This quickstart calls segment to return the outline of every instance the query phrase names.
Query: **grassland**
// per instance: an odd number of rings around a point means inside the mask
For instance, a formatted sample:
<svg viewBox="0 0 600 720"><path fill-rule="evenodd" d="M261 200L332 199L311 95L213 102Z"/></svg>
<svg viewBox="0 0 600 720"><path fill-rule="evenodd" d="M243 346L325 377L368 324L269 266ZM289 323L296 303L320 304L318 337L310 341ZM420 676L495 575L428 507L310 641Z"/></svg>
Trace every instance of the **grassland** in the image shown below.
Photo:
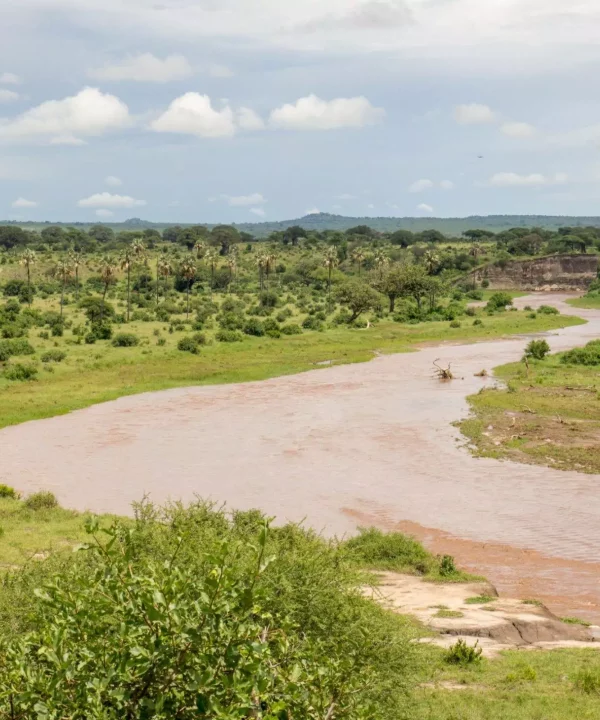
<svg viewBox="0 0 600 720"><path fill-rule="evenodd" d="M506 389L487 389L469 398L474 415L461 423L461 430L469 439L478 455L575 470L590 473L600 473L600 377L597 366L562 365L559 354L540 361L531 361L529 374L523 363L513 363L495 369L495 374L506 383Z"/></svg>
<svg viewBox="0 0 600 720"><path fill-rule="evenodd" d="M410 351L421 343L444 342L475 342L512 334L538 332L583 322L575 317L538 316L532 320L523 312L506 312L489 317L482 313L482 325L473 325L473 317L463 317L460 327L450 327L449 322L427 322L416 324L402 324L384 320L364 330L342 327L323 332L309 331L297 336L283 336L277 339L247 337L240 343L215 343L213 331L206 331L208 344L196 355L179 351L176 344L189 330L170 331L169 323L136 321L123 326L121 330L136 334L140 340L138 347L113 347L109 341L100 341L91 346L84 344L69 329L60 337L43 339L33 330L28 338L37 352L33 359L51 349L65 350L68 357L61 363L44 363L37 380L30 382L13 382L0 378L0 428L30 420L50 417L127 395L184 386L252 381L314 369L319 362L350 363L368 361L376 352L389 353ZM69 305L64 316L76 326L84 322L84 317ZM40 309L57 309L57 303L46 299ZM303 316L295 315L290 322L301 322Z"/></svg>
<svg viewBox="0 0 600 720"><path fill-rule="evenodd" d="M582 297L569 300L567 300L567 303L572 306L577 308L590 309L600 309L600 293L592 293Z"/></svg>

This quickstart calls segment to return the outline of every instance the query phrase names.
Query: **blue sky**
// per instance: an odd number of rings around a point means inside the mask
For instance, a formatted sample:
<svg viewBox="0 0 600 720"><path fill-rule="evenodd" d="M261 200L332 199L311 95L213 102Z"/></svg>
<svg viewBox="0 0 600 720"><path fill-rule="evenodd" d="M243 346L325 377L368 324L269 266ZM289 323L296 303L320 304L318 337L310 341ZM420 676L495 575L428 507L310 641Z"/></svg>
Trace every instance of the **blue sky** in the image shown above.
<svg viewBox="0 0 600 720"><path fill-rule="evenodd" d="M0 213L1 219L85 221L125 219L134 215L157 221L207 222L272 220L297 217L316 210L349 215L457 216L498 213L555 214L600 214L600 102L596 89L600 60L600 2L591 0L294 0L97 0L0 0L6 5L0 32Z"/></svg>

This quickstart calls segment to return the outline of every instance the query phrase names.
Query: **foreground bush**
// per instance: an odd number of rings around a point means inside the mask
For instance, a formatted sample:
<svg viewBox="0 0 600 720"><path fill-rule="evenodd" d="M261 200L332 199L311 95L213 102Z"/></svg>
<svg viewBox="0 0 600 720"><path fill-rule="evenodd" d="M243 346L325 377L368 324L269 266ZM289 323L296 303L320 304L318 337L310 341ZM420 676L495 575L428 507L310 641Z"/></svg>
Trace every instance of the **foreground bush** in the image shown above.
<svg viewBox="0 0 600 720"><path fill-rule="evenodd" d="M138 336L132 333L119 333L114 336L111 344L115 347L133 347L139 345L140 340Z"/></svg>
<svg viewBox="0 0 600 720"><path fill-rule="evenodd" d="M600 365L600 340L595 340L590 342L584 348L575 348L562 354L561 357L561 362L564 364L581 365L591 366Z"/></svg>
<svg viewBox="0 0 600 720"><path fill-rule="evenodd" d="M58 501L55 495L49 491L40 491L27 497L24 503L26 507L32 510L50 509L58 507Z"/></svg>
<svg viewBox="0 0 600 720"><path fill-rule="evenodd" d="M116 524L100 532L96 520L89 520L90 545L61 562L53 576L50 564L23 571L4 588L1 607L12 614L12 633L0 632L0 715L16 718L80 718L88 720L202 718L284 720L381 720L402 715L409 672L417 649L410 643L408 625L360 596L358 578L345 559L344 548L292 525L272 530L258 512L236 513L232 519L201 504L186 510L176 505L161 514L149 506L140 507L135 524ZM44 572L48 576L39 591L27 592Z"/></svg>

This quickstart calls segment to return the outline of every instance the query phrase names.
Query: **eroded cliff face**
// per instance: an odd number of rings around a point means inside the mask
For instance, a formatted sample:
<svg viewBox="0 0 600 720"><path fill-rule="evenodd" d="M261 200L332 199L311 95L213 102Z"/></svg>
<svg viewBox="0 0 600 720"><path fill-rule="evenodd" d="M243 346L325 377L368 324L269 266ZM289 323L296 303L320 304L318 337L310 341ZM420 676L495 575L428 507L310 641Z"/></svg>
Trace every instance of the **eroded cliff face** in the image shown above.
<svg viewBox="0 0 600 720"><path fill-rule="evenodd" d="M560 255L521 261L510 261L502 265L492 264L477 269L470 274L470 278L478 283L488 279L490 289L506 290L510 289L523 290L571 291L587 289L593 280L598 277L599 265L599 256L593 255L579 254L575 255Z"/></svg>

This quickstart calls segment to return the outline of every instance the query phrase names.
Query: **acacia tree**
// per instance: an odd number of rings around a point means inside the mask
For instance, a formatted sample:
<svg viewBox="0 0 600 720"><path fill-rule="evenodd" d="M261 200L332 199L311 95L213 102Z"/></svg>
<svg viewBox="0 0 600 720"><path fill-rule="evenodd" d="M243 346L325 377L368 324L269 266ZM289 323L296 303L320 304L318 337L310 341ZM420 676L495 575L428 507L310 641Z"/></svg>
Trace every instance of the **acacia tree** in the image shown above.
<svg viewBox="0 0 600 720"><path fill-rule="evenodd" d="M32 301L31 290L31 267L35 264L36 260L36 255L34 251L28 248L26 248L23 253L20 260L20 264L26 268L27 280L28 298L28 302L30 306Z"/></svg>
<svg viewBox="0 0 600 720"><path fill-rule="evenodd" d="M340 287L338 291L338 300L349 308L352 314L349 320L350 323L356 321L361 314L372 309L379 309L381 304L380 300L380 296L372 287L361 281L354 279L349 280Z"/></svg>
<svg viewBox="0 0 600 720"><path fill-rule="evenodd" d="M191 257L184 259L180 267L181 276L187 281L187 287L186 289L187 301L186 318L189 318L190 306L190 291L192 282L196 275L196 267Z"/></svg>
<svg viewBox="0 0 600 720"><path fill-rule="evenodd" d="M377 284L378 289L388 297L390 313L394 312L396 299L400 297L411 298L415 300L419 309L421 309L422 299L427 292L429 279L430 280L422 266L403 264L399 264L392 267L382 278Z"/></svg>
<svg viewBox="0 0 600 720"><path fill-rule="evenodd" d="M56 275L60 278L61 282L60 318L63 318L64 298L66 284L73 274L73 269L68 259L64 258L59 261L56 267Z"/></svg>

